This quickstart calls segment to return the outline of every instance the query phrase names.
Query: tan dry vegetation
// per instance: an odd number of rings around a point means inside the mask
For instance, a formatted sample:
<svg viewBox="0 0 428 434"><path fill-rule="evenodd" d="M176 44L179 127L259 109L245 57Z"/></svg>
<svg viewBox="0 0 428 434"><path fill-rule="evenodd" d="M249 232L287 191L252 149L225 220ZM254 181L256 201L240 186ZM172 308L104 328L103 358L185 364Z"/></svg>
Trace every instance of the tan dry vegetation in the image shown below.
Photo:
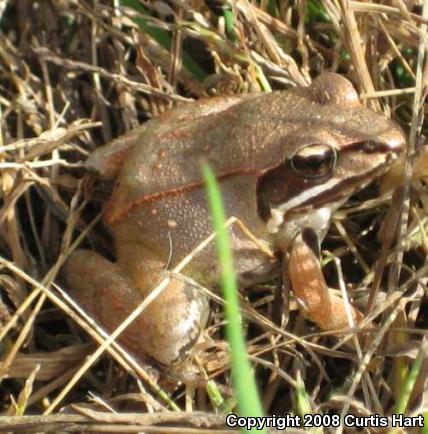
<svg viewBox="0 0 428 434"><path fill-rule="evenodd" d="M297 378L302 377L313 413L390 414L403 396L403 380L416 359L422 364L405 408L408 415L426 411L426 303L427 259L426 255L427 195L423 181L426 164L418 162L417 175L410 183L412 162L422 149L427 90L428 4L418 0L373 2L337 0L313 1L233 1L235 43L224 32L224 17L214 14L203 1L141 1L148 13L143 17L131 8L122 8L120 0L3 0L0 4L0 226L1 342L0 386L1 406L0 431L21 432L158 432L227 433L223 416L216 416L206 391L207 379L214 381L225 399L231 397L230 368L222 328L221 298L213 294L213 313L203 341L195 351L199 368L199 384L184 384L153 368L137 363L116 344L94 348L81 328L102 344L100 332L61 292L60 269L69 253L82 243L104 253L111 249L111 241L100 223L101 196L81 167L90 151L173 106L195 98L305 85L324 69L345 74L352 80L367 105L396 119L409 135L404 188L394 192L393 207L387 211L392 192L379 194L372 188L353 199L352 205L339 213L323 246L326 278L336 287L346 284L350 298L366 312L367 300L373 329L369 343L357 349L341 345L353 338L345 332L341 340L323 332L298 314L296 301L291 297L287 329L278 326L275 307L275 284L258 286L242 295L242 304L248 330L248 346L266 413L285 414L295 410ZM171 48L165 49L153 35L137 25L139 19L171 34ZM383 182L382 189L404 182L400 171L396 177ZM199 68L193 69L184 57L190 52ZM384 218L382 237L376 236ZM66 405L68 414L58 413Z"/></svg>

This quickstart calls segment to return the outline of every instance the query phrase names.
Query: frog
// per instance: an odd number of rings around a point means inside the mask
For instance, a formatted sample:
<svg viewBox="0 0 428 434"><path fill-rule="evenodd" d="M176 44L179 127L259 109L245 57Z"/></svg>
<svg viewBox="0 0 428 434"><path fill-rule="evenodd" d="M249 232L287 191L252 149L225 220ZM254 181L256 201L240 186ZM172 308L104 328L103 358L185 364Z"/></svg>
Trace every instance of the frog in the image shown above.
<svg viewBox="0 0 428 434"><path fill-rule="evenodd" d="M119 337L119 341L135 356L168 367L187 357L204 329L209 313L209 302L193 281L212 289L218 287L220 271L214 243L210 243L194 256L182 272L186 280L168 272L213 233L212 224L201 169L201 162L207 163L213 171L222 192L226 215L242 223L228 226L237 279L243 289L272 278L280 272L282 258L301 231L309 227L321 242L327 233L332 215L352 194L378 178L403 152L406 136L394 121L363 106L352 83L342 75L325 71L308 86L263 93L253 93L203 99L176 107L148 121L121 137L95 150L85 162L86 169L102 178L114 181L114 188L104 210L104 222L113 237L116 263L93 251L80 249L74 252L64 266L66 284L75 300L108 331L113 332L167 274L170 278L167 287Z"/></svg>

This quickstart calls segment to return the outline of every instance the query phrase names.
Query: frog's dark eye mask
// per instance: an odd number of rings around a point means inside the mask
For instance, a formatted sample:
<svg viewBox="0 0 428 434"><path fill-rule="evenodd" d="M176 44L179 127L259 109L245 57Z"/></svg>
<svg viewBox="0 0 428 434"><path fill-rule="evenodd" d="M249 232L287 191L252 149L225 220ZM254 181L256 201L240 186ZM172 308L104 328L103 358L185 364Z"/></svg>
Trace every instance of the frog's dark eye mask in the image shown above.
<svg viewBox="0 0 428 434"><path fill-rule="evenodd" d="M257 200L259 216L265 221L270 217L271 208L280 208L288 213L301 210L306 207L313 207L317 208L325 204L338 203L351 194L356 187L360 188L368 183L373 178L382 173L392 158L396 157L397 153L385 143L370 140L366 140L347 144L341 147L339 156L337 149L329 144L312 143L302 147L281 164L269 170L259 177L257 184Z"/></svg>

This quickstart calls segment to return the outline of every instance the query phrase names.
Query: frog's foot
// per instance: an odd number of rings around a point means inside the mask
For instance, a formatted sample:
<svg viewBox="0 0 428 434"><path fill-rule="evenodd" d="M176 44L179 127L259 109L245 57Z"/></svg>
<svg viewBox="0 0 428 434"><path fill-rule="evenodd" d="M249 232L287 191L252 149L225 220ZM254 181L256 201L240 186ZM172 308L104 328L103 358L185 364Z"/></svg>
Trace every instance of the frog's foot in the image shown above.
<svg viewBox="0 0 428 434"><path fill-rule="evenodd" d="M180 359L188 349L192 348L205 324L208 310L206 298L196 291L180 281L172 279L170 283L158 297L146 307L142 313L119 337L119 341L136 356L143 358L151 357L164 365L168 365ZM123 271L119 265L111 262L91 251L79 250L72 255L65 265L65 277L72 296L84 309L90 315L110 332L117 328L142 301L144 297L131 280Z"/></svg>

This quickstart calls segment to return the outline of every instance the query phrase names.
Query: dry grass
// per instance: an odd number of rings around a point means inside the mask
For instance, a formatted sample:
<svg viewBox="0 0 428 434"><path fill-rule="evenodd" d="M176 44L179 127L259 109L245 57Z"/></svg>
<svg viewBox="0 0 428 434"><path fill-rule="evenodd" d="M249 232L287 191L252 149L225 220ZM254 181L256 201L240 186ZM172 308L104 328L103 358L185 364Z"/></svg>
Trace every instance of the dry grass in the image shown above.
<svg viewBox="0 0 428 434"><path fill-rule="evenodd" d="M2 295L0 302L2 353L0 368L2 414L15 417L0 418L0 432L57 432L75 427L85 432L228 432L223 417L210 414L232 408L225 402L215 407L207 393L207 380L212 380L226 401L232 395L226 342L222 339L221 299L213 293L213 313L203 341L196 350L200 383L186 385L153 368L137 363L116 342L108 349L104 342L96 352L76 323L102 344L102 334L55 284L61 284L59 272L65 259L81 242L103 253L111 251L111 241L100 223L101 202L81 164L92 150L176 104L195 98L304 85L325 69L345 74L354 82L366 105L395 119L409 135L404 188L395 193L393 205L387 213L391 192L380 195L374 187L354 197L351 206L338 214L324 245L325 275L334 288L345 283L356 303L368 304L374 331L368 344L358 351L342 345L343 341L321 332L298 314L296 301L291 297L287 328L278 326L275 304L275 284L257 286L245 294L243 309L248 327L248 346L266 413L286 414L296 410L296 391L302 379L312 413L390 414L398 408L410 415L427 412L426 357L425 331L427 326L425 291L428 272L426 252L427 192L421 180L427 176L426 163L418 163L416 177L411 177L412 164L422 145L428 80L427 29L428 4L423 18L422 1L398 0L381 4L342 0L308 1L233 1L234 31L224 35L224 18L213 14L203 1L144 1L146 17L129 8L120 8L118 0L77 1L73 0L3 0L0 4L0 183L0 280ZM404 395L406 377L415 359L421 364L410 394ZM164 48L155 29L161 29L172 38L171 49ZM376 238L382 219L384 236ZM69 414L58 414L65 405ZM322 432L341 432L325 427ZM344 278L336 269L339 262ZM192 413L183 417L181 409Z"/></svg>

